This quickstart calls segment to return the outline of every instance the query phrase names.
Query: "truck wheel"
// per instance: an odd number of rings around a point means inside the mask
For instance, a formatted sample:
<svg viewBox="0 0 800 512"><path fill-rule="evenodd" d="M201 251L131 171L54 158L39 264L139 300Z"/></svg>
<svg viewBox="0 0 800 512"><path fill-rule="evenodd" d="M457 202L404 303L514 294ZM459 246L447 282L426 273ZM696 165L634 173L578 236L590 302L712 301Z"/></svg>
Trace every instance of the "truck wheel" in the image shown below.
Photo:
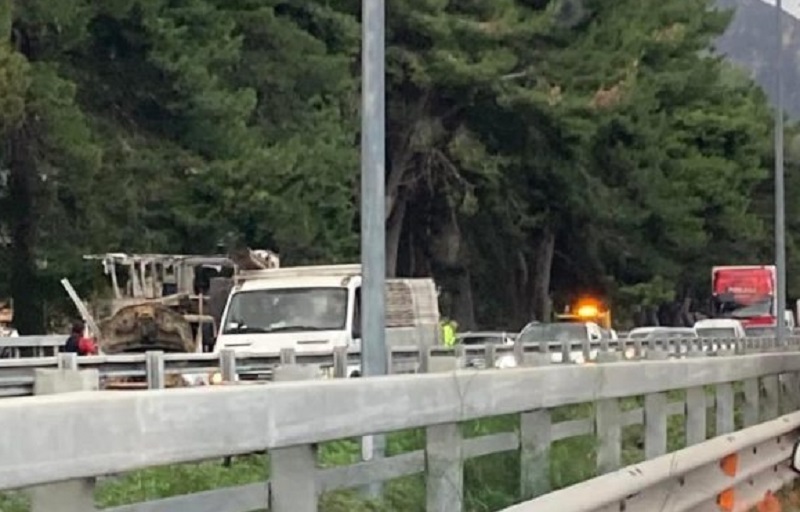
<svg viewBox="0 0 800 512"><path fill-rule="evenodd" d="M361 376L360 373L360 371L356 370L354 370L354 371L350 373L349 378L357 378Z"/></svg>

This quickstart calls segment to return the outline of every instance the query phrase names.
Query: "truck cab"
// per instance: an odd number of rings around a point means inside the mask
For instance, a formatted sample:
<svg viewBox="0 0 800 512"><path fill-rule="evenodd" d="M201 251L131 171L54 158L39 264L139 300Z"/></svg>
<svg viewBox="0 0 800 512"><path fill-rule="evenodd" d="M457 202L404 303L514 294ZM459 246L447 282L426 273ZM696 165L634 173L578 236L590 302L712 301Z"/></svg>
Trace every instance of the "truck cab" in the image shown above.
<svg viewBox="0 0 800 512"><path fill-rule="evenodd" d="M334 347L346 347L357 350L361 347L361 266L356 264L280 268L241 272L236 276L222 315L214 350L232 349L237 352L278 354L281 349L291 348L297 353L330 353ZM432 279L386 279L386 346L432 346L440 343L439 315L436 289ZM350 375L357 374L358 366L354 365L347 370Z"/></svg>
<svg viewBox="0 0 800 512"><path fill-rule="evenodd" d="M742 266L717 266L712 268L712 318L727 318L740 320L744 327L771 326L776 325L778 316L777 303L775 299L776 279L776 268L772 265L744 265Z"/></svg>

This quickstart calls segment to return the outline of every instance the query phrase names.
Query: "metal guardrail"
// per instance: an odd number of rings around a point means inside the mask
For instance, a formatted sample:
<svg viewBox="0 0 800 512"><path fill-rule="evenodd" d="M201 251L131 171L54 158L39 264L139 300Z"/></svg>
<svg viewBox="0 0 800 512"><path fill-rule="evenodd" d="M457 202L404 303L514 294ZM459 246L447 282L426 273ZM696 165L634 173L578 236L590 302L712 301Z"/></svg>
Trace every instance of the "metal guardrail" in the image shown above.
<svg viewBox="0 0 800 512"><path fill-rule="evenodd" d="M621 510L615 499L636 500L647 489L676 484L708 496L732 481L712 479L714 463L736 452L739 457L734 477L747 492L746 476L764 473L744 459L749 449L769 457L769 435L735 434L734 383L742 383L744 425L771 423L780 408L797 411L797 396L783 391L799 389L800 352L588 365L560 365L511 371L445 371L422 378L411 376L276 384L260 387L231 385L204 390L160 390L124 393L96 392L72 393L75 382L97 377L91 370L77 376L68 372L38 372L43 389L62 387L65 395L0 401L4 432L15 444L0 457L0 491L81 479L80 485L49 486L45 490L76 510L81 500L92 501L94 476L117 474L144 468L269 450L270 481L141 504L141 511L199 510L199 504L222 503L219 512L245 512L269 502L271 512L317 511L320 492L355 487L424 472L427 510L460 512L464 505L464 460L494 453L518 451L522 490L527 499L546 494L551 484L548 459L554 442L583 435L597 435L595 465L601 474L621 468L624 426L644 424L644 457L660 462L655 466L642 465L641 485L618 480L639 496L621 496L611 488L595 487L598 496L611 503L602 511ZM318 468L317 453L319 443L426 427L424 448L344 466ZM713 403L717 434L723 434L704 455L662 457L667 453L667 427L670 416L684 415L686 444L700 447L707 437L706 419ZM519 413L519 429L465 438L459 424L466 421ZM592 402L591 416L563 421L550 414L559 407ZM627 397L644 397L641 408L628 411L619 401ZM592 502L570 510L595 510L594 494L584 493ZM305 368L288 365L275 371L284 376ZM797 418L786 424L787 432L796 428ZM647 476L668 474L672 469L675 479ZM138 508L120 507L115 512L131 512ZM574 464L588 464L583 453ZM762 470L777 463L771 458Z"/></svg>
<svg viewBox="0 0 800 512"><path fill-rule="evenodd" d="M716 510L743 511L750 510L799 476L789 464L795 442L800 438L800 411L767 422L709 440L690 447L583 482L524 503L505 508L502 512L602 512L623 510L627 512L678 512L700 510Z"/></svg>
<svg viewBox="0 0 800 512"><path fill-rule="evenodd" d="M0 357L5 358L20 358L26 350L37 357L44 357L49 353L55 355L60 347L65 345L68 335L37 335L33 336L5 337L0 336Z"/></svg>
<svg viewBox="0 0 800 512"><path fill-rule="evenodd" d="M479 369L489 367L509 368L518 366L547 363L604 362L616 359L624 360L661 359L673 357L683 357L702 352L706 355L739 355L800 348L800 337L790 337L788 347L777 347L774 338L712 339L682 339L674 338L662 340L603 340L593 343L552 342L505 345L496 344L478 345L460 345L453 348L439 346L422 349L415 347L393 347L389 354L391 359L389 367L394 374L427 372L430 358L454 356L459 360L459 366ZM298 352L288 349L272 354L250 353L235 353L229 350L221 353L158 353L157 358L147 354L134 354L99 356L86 356L77 358L80 369L96 369L102 379L131 377L150 379L157 370L164 375L209 376L231 366L240 378L269 377L273 369L282 364L317 365L334 377L347 377L350 373L348 369L360 365L360 351L337 346L333 351ZM58 368L59 356L0 359L0 398L32 395L34 376L36 368Z"/></svg>

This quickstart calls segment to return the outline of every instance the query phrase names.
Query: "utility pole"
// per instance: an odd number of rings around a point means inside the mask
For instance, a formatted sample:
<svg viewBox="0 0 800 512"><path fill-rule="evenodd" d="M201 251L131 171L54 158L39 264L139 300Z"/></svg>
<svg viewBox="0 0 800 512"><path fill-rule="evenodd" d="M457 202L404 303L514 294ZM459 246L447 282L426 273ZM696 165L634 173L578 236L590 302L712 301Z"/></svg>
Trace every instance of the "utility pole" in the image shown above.
<svg viewBox="0 0 800 512"><path fill-rule="evenodd" d="M783 15L782 0L776 0L775 18L776 28L775 71L775 84L776 100L774 137L775 143L775 262L777 273L776 293L777 297L777 341L779 346L784 346L786 342L786 327L784 317L786 309L786 275L785 220L784 158L784 138L782 70L783 42Z"/></svg>
<svg viewBox="0 0 800 512"><path fill-rule="evenodd" d="M361 245L362 279L361 309L362 315L361 350L361 374L367 378L387 374L388 359L385 338L385 280L386 272L385 239L386 214L385 185L385 0L362 0L362 76L361 145ZM362 459L369 460L383 456L385 441L384 435L362 437ZM381 484L372 484L365 489L369 497L378 498L383 490Z"/></svg>
<svg viewBox="0 0 800 512"><path fill-rule="evenodd" d="M386 269L385 246L385 97L384 0L362 0L362 55L361 172L361 255L363 271L362 292L362 374L366 376L383 375L387 373L387 363L385 337L385 281Z"/></svg>

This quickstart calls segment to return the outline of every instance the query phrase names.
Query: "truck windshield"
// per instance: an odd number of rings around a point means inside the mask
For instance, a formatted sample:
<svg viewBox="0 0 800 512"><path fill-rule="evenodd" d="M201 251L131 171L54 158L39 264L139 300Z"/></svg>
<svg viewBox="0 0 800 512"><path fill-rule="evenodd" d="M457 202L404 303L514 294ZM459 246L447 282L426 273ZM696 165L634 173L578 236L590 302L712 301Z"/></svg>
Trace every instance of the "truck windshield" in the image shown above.
<svg viewBox="0 0 800 512"><path fill-rule="evenodd" d="M744 318L759 316L772 315L773 299L769 296L760 296L756 298L750 298L746 301L741 299L737 300L730 294L714 297L713 303L715 316L723 317Z"/></svg>
<svg viewBox="0 0 800 512"><path fill-rule="evenodd" d="M766 298L752 305L741 307L732 311L729 315L733 318L746 318L756 316L766 316L771 315L772 306L772 302L771 298Z"/></svg>
<svg viewBox="0 0 800 512"><path fill-rule="evenodd" d="M582 341L588 339L588 330L584 324L576 323L566 323L532 324L525 328L520 334L520 342L525 343L545 341Z"/></svg>
<svg viewBox="0 0 800 512"><path fill-rule="evenodd" d="M269 289L238 292L231 299L222 334L231 334L343 330L346 324L347 289L339 287Z"/></svg>

